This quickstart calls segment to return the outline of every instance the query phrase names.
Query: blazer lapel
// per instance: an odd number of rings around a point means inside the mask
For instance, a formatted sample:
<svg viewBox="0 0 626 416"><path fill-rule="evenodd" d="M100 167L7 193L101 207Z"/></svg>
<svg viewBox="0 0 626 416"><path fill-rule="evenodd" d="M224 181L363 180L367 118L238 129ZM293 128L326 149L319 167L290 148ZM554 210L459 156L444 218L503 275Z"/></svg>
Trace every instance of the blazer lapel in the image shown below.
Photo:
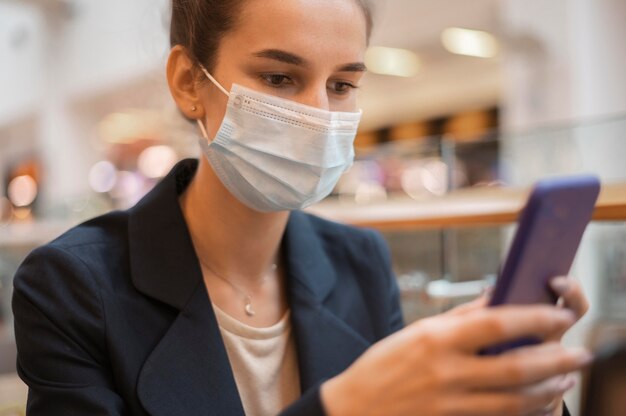
<svg viewBox="0 0 626 416"><path fill-rule="evenodd" d="M243 410L222 338L202 277L201 271L186 224L178 203L178 196L195 171L198 161L188 160L181 162L145 197L129 213L129 238L131 277L136 288L143 293L173 307L180 312L144 364L138 378L137 393L144 408L153 416L178 415L244 415Z"/></svg>
<svg viewBox="0 0 626 416"><path fill-rule="evenodd" d="M149 413L156 416L175 415L244 415L244 413L228 358L203 282L200 282L189 301L145 363L138 380L138 393L140 400Z"/></svg>
<svg viewBox="0 0 626 416"><path fill-rule="evenodd" d="M302 392L343 371L370 346L369 342L349 326L324 305L324 300L333 289L337 278L334 268L325 253L321 241L308 216L295 210L290 216L283 242L283 248L287 262L289 291L293 326L298 354Z"/></svg>

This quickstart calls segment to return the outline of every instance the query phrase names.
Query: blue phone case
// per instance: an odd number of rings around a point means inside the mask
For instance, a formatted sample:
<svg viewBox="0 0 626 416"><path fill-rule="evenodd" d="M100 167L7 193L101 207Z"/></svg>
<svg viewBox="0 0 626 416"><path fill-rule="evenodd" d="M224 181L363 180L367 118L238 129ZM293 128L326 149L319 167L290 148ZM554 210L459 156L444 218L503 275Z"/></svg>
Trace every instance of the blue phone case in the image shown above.
<svg viewBox="0 0 626 416"><path fill-rule="evenodd" d="M586 227L591 219L600 189L600 182L596 176L587 175L553 178L542 180L536 184L518 221L519 225L490 302L490 306L509 304L519 304L556 303L557 298L549 286L549 281L556 276L563 276L568 274ZM483 354L497 354L513 348L537 343L541 340L526 338L484 349Z"/></svg>

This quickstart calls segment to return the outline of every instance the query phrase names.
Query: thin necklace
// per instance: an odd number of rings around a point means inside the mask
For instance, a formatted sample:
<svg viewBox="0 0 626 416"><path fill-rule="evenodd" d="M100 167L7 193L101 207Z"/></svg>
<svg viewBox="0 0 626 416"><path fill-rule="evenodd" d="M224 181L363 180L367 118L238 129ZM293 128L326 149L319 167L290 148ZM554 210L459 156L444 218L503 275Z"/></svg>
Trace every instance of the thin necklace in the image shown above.
<svg viewBox="0 0 626 416"><path fill-rule="evenodd" d="M253 317L257 314L252 305L252 297L247 291L243 290L237 286L228 279L215 272L206 262L200 259L200 261L212 274L228 284L234 289L241 294L244 298L244 311L248 317ZM277 264L273 263L270 268L269 272L265 276L260 282L259 285L263 285L268 278L270 274L277 270Z"/></svg>

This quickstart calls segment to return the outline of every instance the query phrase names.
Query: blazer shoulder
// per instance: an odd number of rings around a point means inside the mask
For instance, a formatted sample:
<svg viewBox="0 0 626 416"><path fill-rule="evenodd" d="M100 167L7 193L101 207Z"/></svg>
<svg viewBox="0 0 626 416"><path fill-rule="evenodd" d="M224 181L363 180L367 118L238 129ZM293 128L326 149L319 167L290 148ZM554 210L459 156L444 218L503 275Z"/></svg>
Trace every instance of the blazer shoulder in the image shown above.
<svg viewBox="0 0 626 416"><path fill-rule="evenodd" d="M16 272L14 279L14 286L17 290L43 288L48 286L69 287L90 287L90 291L97 287L112 285L111 276L124 276L120 273L107 273L114 269L119 272L128 251L127 214L123 211L115 211L110 213L91 219L70 229L58 237L44 245L38 247L28 254Z"/></svg>
<svg viewBox="0 0 626 416"><path fill-rule="evenodd" d="M128 211L112 211L112 212L99 216L93 218L71 228L45 245L58 248L71 252L74 248L87 245L102 244L117 245L127 238L128 230Z"/></svg>

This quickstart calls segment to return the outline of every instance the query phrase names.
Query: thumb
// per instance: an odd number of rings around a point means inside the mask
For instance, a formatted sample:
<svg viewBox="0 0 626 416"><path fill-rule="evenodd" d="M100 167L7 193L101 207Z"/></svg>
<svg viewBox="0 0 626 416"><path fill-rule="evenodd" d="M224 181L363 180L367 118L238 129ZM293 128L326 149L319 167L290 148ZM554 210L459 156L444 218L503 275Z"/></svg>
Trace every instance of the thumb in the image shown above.
<svg viewBox="0 0 626 416"><path fill-rule="evenodd" d="M466 314L467 313L479 309L484 308L488 305L490 298L491 291L487 291L477 298L467 303L458 306L445 313L453 316Z"/></svg>

